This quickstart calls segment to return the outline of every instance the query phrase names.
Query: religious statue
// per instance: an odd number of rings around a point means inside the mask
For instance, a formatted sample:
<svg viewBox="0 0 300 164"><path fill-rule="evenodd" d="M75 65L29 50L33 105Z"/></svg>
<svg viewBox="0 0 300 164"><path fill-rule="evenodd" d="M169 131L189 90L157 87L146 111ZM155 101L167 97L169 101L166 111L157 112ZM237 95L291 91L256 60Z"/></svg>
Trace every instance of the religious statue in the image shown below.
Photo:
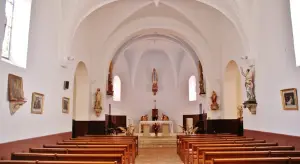
<svg viewBox="0 0 300 164"><path fill-rule="evenodd" d="M169 117L167 115L163 114L162 115L162 121L169 121Z"/></svg>
<svg viewBox="0 0 300 164"><path fill-rule="evenodd" d="M155 68L153 68L152 77L152 91L155 96L156 94L156 93L158 90L158 76Z"/></svg>
<svg viewBox="0 0 300 164"><path fill-rule="evenodd" d="M141 117L141 121L148 121L148 115L145 115Z"/></svg>
<svg viewBox="0 0 300 164"><path fill-rule="evenodd" d="M99 117L101 113L102 109L101 103L102 99L101 92L100 93L100 88L98 88L95 94L95 102L94 109L96 113L96 116Z"/></svg>
<svg viewBox="0 0 300 164"><path fill-rule="evenodd" d="M113 82L112 78L113 64L111 60L109 68L108 80L107 87L107 95L113 96L113 91L114 93L113 88Z"/></svg>
<svg viewBox="0 0 300 164"><path fill-rule="evenodd" d="M215 91L213 91L212 94L211 99L212 103L211 106L211 110L218 110L219 108L219 104L217 102L217 95Z"/></svg>
<svg viewBox="0 0 300 164"><path fill-rule="evenodd" d="M148 115L145 115L141 117L140 121L148 121ZM141 125L141 130L143 133L144 129L144 125Z"/></svg>
<svg viewBox="0 0 300 164"><path fill-rule="evenodd" d="M204 81L203 75L203 71L202 66L200 60L199 63L199 86L200 90L199 95L204 94L205 94Z"/></svg>
<svg viewBox="0 0 300 164"><path fill-rule="evenodd" d="M250 68L247 69L245 73L242 67L240 67L241 69L241 73L245 78L245 86L247 94L247 102L256 102L256 99L254 89L255 88L254 81L254 65L251 65ZM251 68L253 69L250 69Z"/></svg>

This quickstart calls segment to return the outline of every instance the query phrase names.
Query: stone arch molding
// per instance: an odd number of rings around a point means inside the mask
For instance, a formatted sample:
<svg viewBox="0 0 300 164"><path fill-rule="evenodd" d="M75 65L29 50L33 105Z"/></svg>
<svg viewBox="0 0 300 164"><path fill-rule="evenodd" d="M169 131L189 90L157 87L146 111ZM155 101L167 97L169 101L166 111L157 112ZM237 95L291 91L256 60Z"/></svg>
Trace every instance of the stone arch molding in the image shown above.
<svg viewBox="0 0 300 164"><path fill-rule="evenodd" d="M179 45L177 46L183 49L182 55L184 55L187 53L191 60L194 61L194 65L196 69L198 68L198 63L199 59L197 54L192 47L183 40L179 38L170 35L154 33L149 33L151 34L141 34L133 37L128 40L122 45L120 46L113 57L112 61L115 62L117 61L119 56L123 54L126 49L127 48L136 43L140 41L143 41L149 39L155 39L159 40L161 39L172 44ZM135 85L135 80L138 63L140 62L143 55L141 55L145 50L145 49L138 51L137 56L138 54L138 58L135 63L130 63L133 64L131 79L131 84L133 88ZM175 79L174 84L177 88L178 86L178 75L180 70L178 70L176 66L179 66L175 62L171 56L172 52L169 52L169 50L165 50L168 57L171 62L172 66L172 71L173 69ZM152 48L150 46L146 48L146 50ZM197 69L198 75L200 74L199 69L198 71Z"/></svg>
<svg viewBox="0 0 300 164"><path fill-rule="evenodd" d="M227 5L223 3L218 3L217 0L194 0L197 1L213 8L218 12L219 12L227 18L233 25L236 29L241 39L243 47L244 52L247 54L249 50L249 45L245 33L242 29L242 24L238 16L238 14L234 8L236 8L236 5L233 6L231 10ZM73 23L69 23L71 24L73 29L71 30L69 35L65 35L70 39L66 39L67 43L67 44L72 44L75 35L78 28L85 18L95 11L96 10L106 6L112 3L119 1L120 0L101 0L103 1L98 1L93 4L87 5L86 9L79 10L83 12L76 15L77 19L75 19ZM132 13L127 15L127 16L124 20L131 16L131 15L145 6L146 6L152 3L155 3L155 1L146 1L145 3L138 7L139 8L134 9ZM165 3L163 0L159 0L159 3L163 3L169 6L170 6L169 3ZM73 48L71 47L73 46L69 45L67 49ZM177 6L176 11L181 10ZM180 13L185 13L181 11Z"/></svg>
<svg viewBox="0 0 300 164"><path fill-rule="evenodd" d="M153 35L153 30L158 31L163 31L163 33L161 34L170 35L183 41L191 47L195 52L197 56L202 64L205 76L208 80L214 78L209 78L217 73L212 73L208 74L205 70L216 70L215 68L211 68L212 59L211 57L212 53L208 46L201 36L188 27L181 23L175 20L164 18L149 17L142 19L133 21L114 33L105 43L103 47L99 47L99 51L103 50L103 54L105 55L106 59L104 66L105 72L107 72L109 67L108 63L114 56L117 52L119 48L131 38L133 38L141 33L146 34L151 31ZM108 77L105 73L106 78Z"/></svg>

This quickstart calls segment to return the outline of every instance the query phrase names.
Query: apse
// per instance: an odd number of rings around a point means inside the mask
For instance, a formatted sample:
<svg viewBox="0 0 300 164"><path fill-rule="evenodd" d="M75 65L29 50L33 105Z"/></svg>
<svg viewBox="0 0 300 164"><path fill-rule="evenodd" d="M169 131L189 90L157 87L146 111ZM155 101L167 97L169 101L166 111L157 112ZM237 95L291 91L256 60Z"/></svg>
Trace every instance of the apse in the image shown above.
<svg viewBox="0 0 300 164"><path fill-rule="evenodd" d="M152 88L152 72L154 68L155 68L158 73L158 79L159 91L162 92L174 89L174 84L176 80L174 76L174 71L172 68L171 62L167 55L164 51L160 50L154 50L149 50L144 53L143 54L136 69L137 70L134 81L135 86L134 86L137 90L150 93Z"/></svg>

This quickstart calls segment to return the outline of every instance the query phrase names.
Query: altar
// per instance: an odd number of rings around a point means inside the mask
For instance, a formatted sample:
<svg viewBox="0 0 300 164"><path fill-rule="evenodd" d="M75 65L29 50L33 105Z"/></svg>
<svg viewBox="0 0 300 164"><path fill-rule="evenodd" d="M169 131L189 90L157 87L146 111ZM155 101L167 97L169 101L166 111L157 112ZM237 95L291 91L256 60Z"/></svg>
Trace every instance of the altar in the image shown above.
<svg viewBox="0 0 300 164"><path fill-rule="evenodd" d="M139 126L139 133L142 133L142 129L142 125L144 125L144 133L143 131L144 135L146 133L147 135L147 133L149 134L150 133L150 129L152 126L152 125L156 123L160 125L164 134L165 133L166 134L167 133L172 134L174 133L173 128L173 122L171 121L140 121Z"/></svg>

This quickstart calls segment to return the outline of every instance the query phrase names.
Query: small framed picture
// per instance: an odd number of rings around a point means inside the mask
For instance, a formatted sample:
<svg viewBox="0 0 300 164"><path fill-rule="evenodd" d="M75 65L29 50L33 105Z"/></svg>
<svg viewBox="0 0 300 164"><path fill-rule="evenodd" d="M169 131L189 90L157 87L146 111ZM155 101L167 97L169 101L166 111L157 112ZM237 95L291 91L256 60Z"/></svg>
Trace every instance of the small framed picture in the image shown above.
<svg viewBox="0 0 300 164"><path fill-rule="evenodd" d="M298 104L297 89L295 88L288 88L290 89L285 89L281 90L282 105L283 105L284 110L298 110Z"/></svg>
<svg viewBox="0 0 300 164"><path fill-rule="evenodd" d="M44 96L43 94L34 92L33 94L32 92L32 100L31 109L31 113L36 114L41 114L43 113L44 101Z"/></svg>
<svg viewBox="0 0 300 164"><path fill-rule="evenodd" d="M70 103L70 99L66 97L63 97L62 100L62 113L69 113L69 108L70 104L68 103Z"/></svg>

